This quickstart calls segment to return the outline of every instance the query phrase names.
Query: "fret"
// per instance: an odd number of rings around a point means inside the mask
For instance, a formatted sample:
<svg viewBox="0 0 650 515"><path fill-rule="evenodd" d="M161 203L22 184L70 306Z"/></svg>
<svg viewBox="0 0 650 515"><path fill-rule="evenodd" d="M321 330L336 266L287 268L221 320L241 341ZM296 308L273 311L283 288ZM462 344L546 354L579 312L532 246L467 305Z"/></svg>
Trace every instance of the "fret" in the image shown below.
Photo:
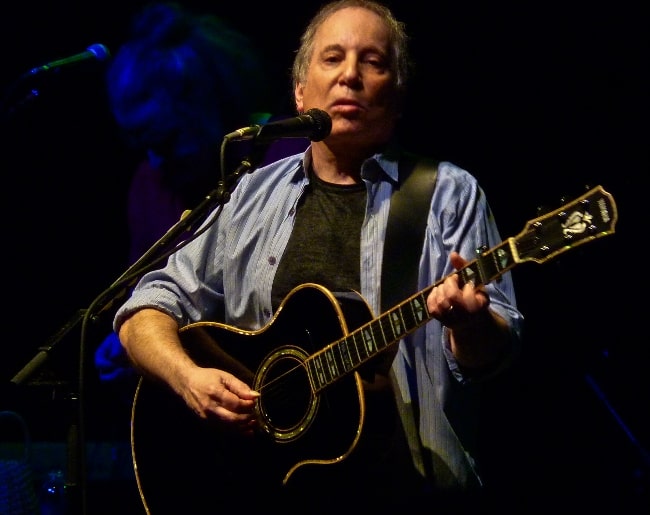
<svg viewBox="0 0 650 515"><path fill-rule="evenodd" d="M412 299L406 304L404 305L400 311L403 327L404 332L408 331L408 328L412 327L416 318L417 308Z"/></svg>
<svg viewBox="0 0 650 515"><path fill-rule="evenodd" d="M511 268L515 265L515 261L513 256L510 252L510 249L507 242L505 242L499 246L492 252L499 275L505 271Z"/></svg>
<svg viewBox="0 0 650 515"><path fill-rule="evenodd" d="M378 352L374 335L374 331L372 329L374 323L362 327L360 333L364 344L364 348L368 357L372 356Z"/></svg>
<svg viewBox="0 0 650 515"><path fill-rule="evenodd" d="M460 280L459 281L459 287L463 288L462 287L467 284L471 282L478 286L479 285L484 284L482 277L483 273L479 265L478 260L468 264L467 266L460 270L458 272Z"/></svg>
<svg viewBox="0 0 650 515"><path fill-rule="evenodd" d="M490 253L480 257L480 261L482 268L483 280L483 284L490 282L492 278L496 277L500 275L499 267L496 260L496 256L494 252L490 252Z"/></svg>
<svg viewBox="0 0 650 515"><path fill-rule="evenodd" d="M409 330L415 327L420 325L428 319L430 318L426 304L426 295L421 293L421 294L413 298L413 299L410 303L414 310L414 315L415 323L408 328Z"/></svg>
<svg viewBox="0 0 650 515"><path fill-rule="evenodd" d="M359 356L359 361L364 362L370 357L367 351L364 338L361 328L353 333L355 342L355 347Z"/></svg>
<svg viewBox="0 0 650 515"><path fill-rule="evenodd" d="M461 279L461 287L465 284L472 282L476 285L487 284L504 273L502 272L515 265L511 255L508 251L507 242L505 242L486 253L481 253L483 249L477 249L477 259L458 272Z"/></svg>
<svg viewBox="0 0 650 515"><path fill-rule="evenodd" d="M384 330L385 317L378 317L371 325L378 329L372 333L376 335L375 341L377 350L383 349L387 347L391 342L391 340ZM381 341L378 340L381 335Z"/></svg>
<svg viewBox="0 0 650 515"><path fill-rule="evenodd" d="M320 359L320 354L316 354L311 358L309 360L309 369L317 390L321 389L327 384L327 380Z"/></svg>
<svg viewBox="0 0 650 515"><path fill-rule="evenodd" d="M392 331L392 341L399 339L400 335L404 334L404 328L402 314L401 315L402 309L399 307L395 309L390 311L387 318Z"/></svg>
<svg viewBox="0 0 650 515"><path fill-rule="evenodd" d="M386 313L378 321L381 327L382 335L384 339L384 347L395 341L401 333L402 326L402 322L398 312L398 307Z"/></svg>
<svg viewBox="0 0 650 515"><path fill-rule="evenodd" d="M426 295L420 294L414 297L407 305L411 308L405 312L410 316L408 318L404 316L404 320L407 332L421 324L425 320L428 318L428 312L426 306Z"/></svg>
<svg viewBox="0 0 650 515"><path fill-rule="evenodd" d="M340 374L336 360L335 351L331 346L323 350L327 366L327 371L329 372L329 376L330 382L334 379L338 378Z"/></svg>
<svg viewBox="0 0 650 515"><path fill-rule="evenodd" d="M358 331L354 331L348 336L347 340L350 341L355 352L354 353L356 356L356 363L357 365L363 362L364 359L359 350L360 349L359 345L357 341L357 337Z"/></svg>
<svg viewBox="0 0 650 515"><path fill-rule="evenodd" d="M335 345L339 352L340 360L345 371L347 372L353 369L356 365L350 352L349 345L349 338L346 337L337 344Z"/></svg>

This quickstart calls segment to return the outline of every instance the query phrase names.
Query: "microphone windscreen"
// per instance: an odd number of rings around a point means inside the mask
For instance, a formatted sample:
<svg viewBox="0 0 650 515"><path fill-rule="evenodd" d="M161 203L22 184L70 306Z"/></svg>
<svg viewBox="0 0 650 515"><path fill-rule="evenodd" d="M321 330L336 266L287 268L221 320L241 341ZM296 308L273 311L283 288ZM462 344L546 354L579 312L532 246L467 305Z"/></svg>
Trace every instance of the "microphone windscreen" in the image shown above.
<svg viewBox="0 0 650 515"><path fill-rule="evenodd" d="M96 43L89 46L86 50L95 55L96 59L100 61L103 61L111 57L110 51L105 45Z"/></svg>
<svg viewBox="0 0 650 515"><path fill-rule="evenodd" d="M309 116L310 116L314 123L312 134L308 137L311 141L320 141L326 138L330 134L332 127L332 121L330 115L321 109L313 108L304 113Z"/></svg>

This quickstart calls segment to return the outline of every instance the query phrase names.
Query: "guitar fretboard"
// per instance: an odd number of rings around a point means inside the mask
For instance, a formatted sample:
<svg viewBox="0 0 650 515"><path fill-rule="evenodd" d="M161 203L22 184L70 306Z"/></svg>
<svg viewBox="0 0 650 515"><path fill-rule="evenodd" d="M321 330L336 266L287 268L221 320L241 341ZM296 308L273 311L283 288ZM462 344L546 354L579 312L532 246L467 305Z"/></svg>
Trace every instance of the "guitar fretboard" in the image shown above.
<svg viewBox="0 0 650 515"><path fill-rule="evenodd" d="M335 381L353 371L379 353L387 349L404 337L431 320L426 305L427 296L434 287L442 283L443 279L435 284L419 292L375 319L365 324L339 340L334 342L308 358L306 362L314 390L318 391L327 387ZM476 258L458 271L460 287L472 282L476 285L487 284L515 265L507 240L491 250L478 254Z"/></svg>

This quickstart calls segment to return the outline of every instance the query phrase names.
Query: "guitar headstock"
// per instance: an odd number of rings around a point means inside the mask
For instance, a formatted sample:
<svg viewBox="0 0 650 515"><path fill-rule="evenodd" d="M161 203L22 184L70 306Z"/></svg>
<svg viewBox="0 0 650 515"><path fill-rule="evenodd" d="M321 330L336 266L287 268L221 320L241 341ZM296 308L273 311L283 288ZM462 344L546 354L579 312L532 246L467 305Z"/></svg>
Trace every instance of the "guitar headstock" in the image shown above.
<svg viewBox="0 0 650 515"><path fill-rule="evenodd" d="M565 204L559 208L529 221L522 232L510 239L510 244L513 251L515 262L532 261L542 263L574 247L601 237L613 234L618 217L617 209L613 196L599 186L593 188L583 195Z"/></svg>

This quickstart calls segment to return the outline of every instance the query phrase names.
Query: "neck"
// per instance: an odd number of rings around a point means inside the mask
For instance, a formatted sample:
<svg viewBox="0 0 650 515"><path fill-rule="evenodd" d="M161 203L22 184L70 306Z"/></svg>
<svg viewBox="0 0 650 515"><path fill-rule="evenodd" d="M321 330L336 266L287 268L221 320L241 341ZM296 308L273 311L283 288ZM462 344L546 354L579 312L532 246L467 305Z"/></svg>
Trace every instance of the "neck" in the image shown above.
<svg viewBox="0 0 650 515"><path fill-rule="evenodd" d="M353 184L361 182L361 167L365 160L372 156L375 152L364 151L357 148L351 149L348 147L338 151L332 148L323 142L312 143L312 165L314 173L323 181L335 184Z"/></svg>

